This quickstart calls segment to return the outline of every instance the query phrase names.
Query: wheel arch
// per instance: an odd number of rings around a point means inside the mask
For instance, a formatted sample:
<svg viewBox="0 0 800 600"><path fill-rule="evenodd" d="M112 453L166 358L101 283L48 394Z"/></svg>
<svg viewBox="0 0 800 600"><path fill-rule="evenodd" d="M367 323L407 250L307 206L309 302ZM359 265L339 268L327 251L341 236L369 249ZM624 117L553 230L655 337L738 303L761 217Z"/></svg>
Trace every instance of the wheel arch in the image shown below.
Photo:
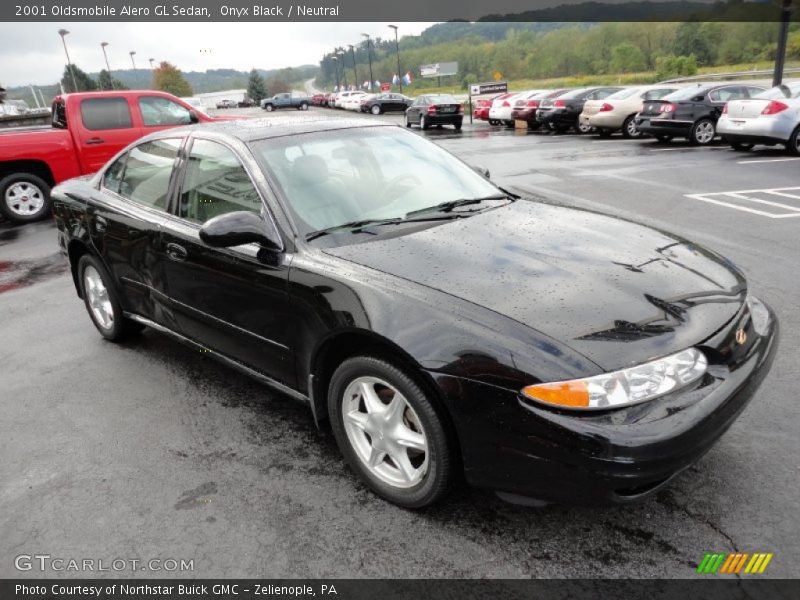
<svg viewBox="0 0 800 600"><path fill-rule="evenodd" d="M0 179L13 174L31 174L39 177L47 183L52 188L55 184L55 179L49 166L46 162L38 160L13 160L9 161L4 161L0 162Z"/></svg>
<svg viewBox="0 0 800 600"><path fill-rule="evenodd" d="M82 256L92 253L89 247L84 241L77 239L71 239L67 246L67 252L73 281L78 297L82 299L83 297L79 280L78 268L78 264Z"/></svg>

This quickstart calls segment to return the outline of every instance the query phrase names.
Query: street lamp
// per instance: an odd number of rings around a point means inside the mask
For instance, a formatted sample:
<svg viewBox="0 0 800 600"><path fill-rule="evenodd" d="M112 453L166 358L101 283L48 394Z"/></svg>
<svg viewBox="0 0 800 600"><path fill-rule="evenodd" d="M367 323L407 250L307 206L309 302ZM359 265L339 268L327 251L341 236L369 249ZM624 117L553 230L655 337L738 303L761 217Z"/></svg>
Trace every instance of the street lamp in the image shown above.
<svg viewBox="0 0 800 600"><path fill-rule="evenodd" d="M106 50L106 48L109 44L106 42L101 42L101 46L103 53L107 69L109 75L109 79L111 83L112 91L115 87L108 60Z"/></svg>
<svg viewBox="0 0 800 600"><path fill-rule="evenodd" d="M360 34L365 37L367 41L367 46L369 66L370 81L369 82L369 88L372 93L373 90L373 81L374 81L373 77L371 57L371 42L369 34L365 33Z"/></svg>
<svg viewBox="0 0 800 600"><path fill-rule="evenodd" d="M334 62L334 71L336 82L336 86L337 92L341 92L340 85L339 75L338 62L338 56L335 55L331 57Z"/></svg>
<svg viewBox="0 0 800 600"><path fill-rule="evenodd" d="M75 93L79 91L77 84L75 75L73 67L70 59L65 41L65 36L71 33L65 29L59 29L58 32L61 37L67 60L67 66L70 73L73 84L74 89Z"/></svg>
<svg viewBox="0 0 800 600"><path fill-rule="evenodd" d="M347 46L351 49L351 50L353 61L353 67L354 71L355 83L356 87L358 87L358 77L357 73L356 60L355 49L354 45L351 44ZM371 91L371 86L370 89Z"/></svg>
<svg viewBox="0 0 800 600"><path fill-rule="evenodd" d="M343 83L346 91L348 87L344 62L344 56L345 54L343 50L339 50L336 52L337 56L341 57L342 71Z"/></svg>
<svg viewBox="0 0 800 600"><path fill-rule="evenodd" d="M396 48L397 66L399 82L400 90L401 95L403 90L402 85L402 79L400 63L399 45L398 36L398 26L394 25L388 25L388 27L394 29L396 42Z"/></svg>
<svg viewBox="0 0 800 600"><path fill-rule="evenodd" d="M154 64L154 58L150 58L148 59L152 70L154 70L155 69Z"/></svg>
<svg viewBox="0 0 800 600"><path fill-rule="evenodd" d="M131 51L129 52L134 72L136 69L134 60L134 56L136 53L135 51Z"/></svg>

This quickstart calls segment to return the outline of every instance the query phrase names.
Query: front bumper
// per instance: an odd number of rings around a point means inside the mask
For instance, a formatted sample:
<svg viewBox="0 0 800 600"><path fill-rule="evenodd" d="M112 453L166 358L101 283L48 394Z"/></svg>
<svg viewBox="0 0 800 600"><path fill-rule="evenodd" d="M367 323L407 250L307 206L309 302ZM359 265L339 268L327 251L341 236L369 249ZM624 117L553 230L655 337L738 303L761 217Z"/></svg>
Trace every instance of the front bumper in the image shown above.
<svg viewBox="0 0 800 600"><path fill-rule="evenodd" d="M717 124L717 131L725 140L733 142L775 144L788 142L796 123L787 118L775 117L760 117L744 119L733 119L726 115L722 115Z"/></svg>
<svg viewBox="0 0 800 600"><path fill-rule="evenodd" d="M693 125L693 121L683 121L668 119L641 117L636 117L635 121L637 129L644 134L657 137L658 136L667 135L679 137L689 137Z"/></svg>
<svg viewBox="0 0 800 600"><path fill-rule="evenodd" d="M709 368L703 379L693 386L639 405L596 413L578 413L547 408L527 401L515 391L456 377L430 373L442 391L459 435L467 481L473 485L547 501L594 506L632 502L653 494L704 454L731 425L747 405L771 366L778 343L778 324L770 309L768 326L761 336L755 330L746 304L737 316L711 338L698 345L709 359ZM743 345L737 342L737 331L744 331L748 337Z"/></svg>

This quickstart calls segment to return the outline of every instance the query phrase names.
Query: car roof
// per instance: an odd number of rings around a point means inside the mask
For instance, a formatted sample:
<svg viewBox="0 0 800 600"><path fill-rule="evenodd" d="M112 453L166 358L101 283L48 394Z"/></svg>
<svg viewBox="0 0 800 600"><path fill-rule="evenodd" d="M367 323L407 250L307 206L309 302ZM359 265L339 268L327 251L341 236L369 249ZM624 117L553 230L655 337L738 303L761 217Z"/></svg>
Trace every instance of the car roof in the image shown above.
<svg viewBox="0 0 800 600"><path fill-rule="evenodd" d="M378 127L396 127L396 125L384 122L371 122L359 119L335 118L314 115L304 116L277 116L270 118L260 118L236 120L230 120L196 124L182 127L168 129L153 133L143 139L155 139L169 137L175 137L175 134L186 135L193 132L207 132L230 136L245 143L258 140L303 134L348 129L362 129Z"/></svg>

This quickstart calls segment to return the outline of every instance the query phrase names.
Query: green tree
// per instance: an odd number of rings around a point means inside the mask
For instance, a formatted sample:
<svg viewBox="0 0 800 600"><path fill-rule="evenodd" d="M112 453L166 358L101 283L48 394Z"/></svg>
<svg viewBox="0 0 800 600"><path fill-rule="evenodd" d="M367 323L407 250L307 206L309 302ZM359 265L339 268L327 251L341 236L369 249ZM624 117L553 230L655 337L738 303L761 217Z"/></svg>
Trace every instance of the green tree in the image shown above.
<svg viewBox="0 0 800 600"><path fill-rule="evenodd" d="M256 69L252 69L249 76L247 91L248 97L257 104L259 104L261 100L267 96L266 83Z"/></svg>
<svg viewBox="0 0 800 600"><path fill-rule="evenodd" d="M125 90L129 88L119 80L111 76L106 69L100 71L98 75L97 84L100 90Z"/></svg>
<svg viewBox="0 0 800 600"><path fill-rule="evenodd" d="M159 65L153 72L152 86L155 89L167 92L180 97L192 96L193 92L191 87L177 67L166 61L162 61Z"/></svg>
<svg viewBox="0 0 800 600"><path fill-rule="evenodd" d="M679 24L676 32L676 36L673 48L675 55L682 56L695 55L698 65L708 65L713 63L713 57L712 44L702 24L697 22L684 22Z"/></svg>
<svg viewBox="0 0 800 600"><path fill-rule="evenodd" d="M609 65L609 71L612 73L627 73L643 71L647 68L645 55L637 46L630 42L624 42L613 47L611 53L611 59Z"/></svg>
<svg viewBox="0 0 800 600"><path fill-rule="evenodd" d="M0 103L3 103L6 97L6 89L1 86L3 85L0 85Z"/></svg>
<svg viewBox="0 0 800 600"><path fill-rule="evenodd" d="M284 79L280 74L276 74L269 77L265 82L266 92L266 96L274 96L275 94L292 91L289 82Z"/></svg>
<svg viewBox="0 0 800 600"><path fill-rule="evenodd" d="M76 65L66 65L60 82L66 94L67 93L93 91L98 89L97 83L86 73ZM72 75L74 74L77 89L74 88Z"/></svg>
<svg viewBox="0 0 800 600"><path fill-rule="evenodd" d="M693 55L687 56L681 56L667 55L669 56L659 57L656 62L657 72L657 77L659 80L681 76L689 76L697 74L697 60Z"/></svg>

